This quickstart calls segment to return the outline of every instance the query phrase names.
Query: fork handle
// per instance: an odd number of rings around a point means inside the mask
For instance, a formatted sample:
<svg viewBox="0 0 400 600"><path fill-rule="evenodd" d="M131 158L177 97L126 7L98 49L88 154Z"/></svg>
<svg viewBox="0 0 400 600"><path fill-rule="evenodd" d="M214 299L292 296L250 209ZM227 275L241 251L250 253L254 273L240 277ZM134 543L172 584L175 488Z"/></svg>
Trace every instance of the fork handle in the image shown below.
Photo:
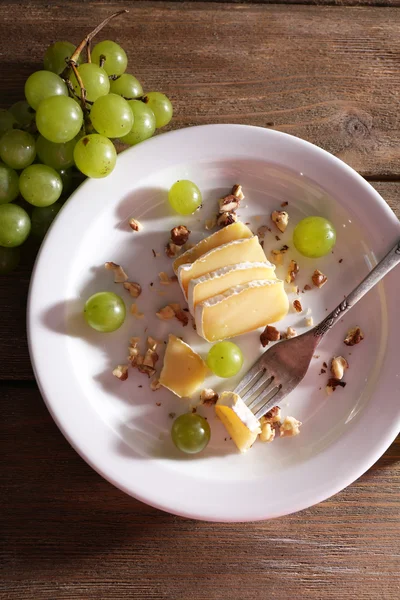
<svg viewBox="0 0 400 600"><path fill-rule="evenodd" d="M400 239L391 250L387 254L362 281L322 322L313 329L313 334L317 339L317 345L324 336L350 308L351 308L387 274L392 269L400 263Z"/></svg>

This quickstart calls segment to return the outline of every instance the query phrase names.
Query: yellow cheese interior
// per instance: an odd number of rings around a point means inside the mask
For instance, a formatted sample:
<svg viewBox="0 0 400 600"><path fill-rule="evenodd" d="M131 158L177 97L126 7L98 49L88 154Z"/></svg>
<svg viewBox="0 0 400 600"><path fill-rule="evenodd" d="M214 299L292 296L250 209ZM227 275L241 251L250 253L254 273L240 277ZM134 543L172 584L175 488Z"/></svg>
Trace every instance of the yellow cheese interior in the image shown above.
<svg viewBox="0 0 400 600"><path fill-rule="evenodd" d="M227 430L230 436L236 445L240 452L246 452L255 442L260 431L250 431L233 410L227 406L220 406L216 403L215 408L216 414L220 419Z"/></svg>
<svg viewBox="0 0 400 600"><path fill-rule="evenodd" d="M221 300L214 303L210 299L198 305L196 309L196 324L197 322L197 314L201 315L201 322L197 326L197 331L208 341L212 342L225 339L246 333L280 320L287 314L289 306L288 298L285 292L283 281L279 280L270 280L272 281L254 282L244 285L241 291L230 292L236 288L229 289L221 296Z"/></svg>
<svg viewBox="0 0 400 600"><path fill-rule="evenodd" d="M202 385L207 373L207 366L201 357L188 345L180 339L170 333L165 355L163 366L160 376L159 381L162 385L180 397L189 397Z"/></svg>
<svg viewBox="0 0 400 600"><path fill-rule="evenodd" d="M203 255L190 265L182 265L178 272L181 285L186 298L187 296L189 283L191 279L197 278L210 272L229 265L233 265L240 262L266 262L266 258L257 236L251 238L236 240L218 247Z"/></svg>
<svg viewBox="0 0 400 600"><path fill-rule="evenodd" d="M193 287L192 296L190 305L195 308L197 304L213 296L220 294L229 288L237 285L247 283L253 280L269 280L276 279L275 268L266 264L262 266L257 266L240 269L232 269L223 274L200 281Z"/></svg>
<svg viewBox="0 0 400 600"><path fill-rule="evenodd" d="M214 248L234 240L252 237L254 235L247 226L241 222L237 222L227 226L202 240L192 248L185 252L174 261L173 266L176 275L179 265L191 263L198 259L201 256Z"/></svg>

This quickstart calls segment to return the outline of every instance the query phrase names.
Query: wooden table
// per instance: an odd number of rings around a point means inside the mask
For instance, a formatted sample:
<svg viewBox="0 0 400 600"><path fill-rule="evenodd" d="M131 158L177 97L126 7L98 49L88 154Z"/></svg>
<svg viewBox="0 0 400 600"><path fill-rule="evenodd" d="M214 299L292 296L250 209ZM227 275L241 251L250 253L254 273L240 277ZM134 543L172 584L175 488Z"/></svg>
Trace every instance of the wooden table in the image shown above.
<svg viewBox="0 0 400 600"><path fill-rule="evenodd" d="M0 279L0 376L2 465L1 470L1 555L0 598L5 600L106 599L226 600L295 599L400 599L400 440L391 447L372 469L342 493L307 511L270 522L247 524L211 524L182 519L154 510L120 492L91 470L69 446L49 416L35 383L29 359L25 331L25 307L32 260L30 251L15 274ZM203 123L248 123L285 131L314 142L346 161L368 179L400 216L400 139L399 116L400 82L400 2L396 0L342 0L339 7L329 0L268 3L232 2L111 2L67 0L60 2L2 0L0 7L0 50L2 103L5 107L23 97L23 81L39 67L48 42L65 39L78 42L96 23L118 8L129 7L130 15L109 25L102 38L119 40L130 56L130 69L150 89L163 89L173 100L176 115L171 127L178 128Z"/></svg>

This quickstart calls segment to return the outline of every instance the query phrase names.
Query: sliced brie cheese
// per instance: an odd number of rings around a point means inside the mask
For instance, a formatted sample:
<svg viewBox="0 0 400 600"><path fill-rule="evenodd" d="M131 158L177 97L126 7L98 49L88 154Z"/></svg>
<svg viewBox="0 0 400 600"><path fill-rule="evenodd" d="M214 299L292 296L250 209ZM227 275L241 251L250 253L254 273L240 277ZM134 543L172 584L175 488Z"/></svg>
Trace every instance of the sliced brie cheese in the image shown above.
<svg viewBox="0 0 400 600"><path fill-rule="evenodd" d="M253 234L249 228L244 224L240 222L236 222L221 229L213 234L202 240L196 245L182 254L173 262L173 267L176 274L177 274L179 265L192 263L205 253L219 246L234 240L248 238L253 236Z"/></svg>
<svg viewBox="0 0 400 600"><path fill-rule="evenodd" d="M288 298L284 289L283 281L277 279L273 280L258 280L229 288L223 293L210 298L198 304L194 312L197 333L209 342L213 342L229 338L249 332L280 320L287 314L289 306Z"/></svg>
<svg viewBox="0 0 400 600"><path fill-rule="evenodd" d="M258 420L243 401L240 396L232 392L223 392L220 396L215 406L216 414L222 422L234 442L241 453L246 452L253 444L261 432L260 424Z"/></svg>
<svg viewBox="0 0 400 600"><path fill-rule="evenodd" d="M190 346L174 335L170 334L165 353L163 367L159 379L160 384L167 388L179 397L189 397L202 385L207 373L207 366L203 360Z"/></svg>
<svg viewBox="0 0 400 600"><path fill-rule="evenodd" d="M267 262L264 252L260 244L257 235L250 238L235 240L211 250L192 263L179 266L178 271L178 279L186 299L187 297L189 283L191 280L202 276L208 273L229 265L233 265L239 262Z"/></svg>
<svg viewBox="0 0 400 600"><path fill-rule="evenodd" d="M191 280L188 289L188 301L190 313L194 315L194 310L197 304L211 297L221 293L233 286L249 282L253 280L270 280L276 278L275 271L275 265L268 262L243 262L233 265L226 266Z"/></svg>

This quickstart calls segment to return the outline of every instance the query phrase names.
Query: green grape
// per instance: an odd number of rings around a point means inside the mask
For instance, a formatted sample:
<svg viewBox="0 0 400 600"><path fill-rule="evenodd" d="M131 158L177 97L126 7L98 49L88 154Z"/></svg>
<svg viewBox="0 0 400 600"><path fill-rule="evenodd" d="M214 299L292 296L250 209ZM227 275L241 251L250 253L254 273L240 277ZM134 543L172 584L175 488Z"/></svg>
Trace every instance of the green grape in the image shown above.
<svg viewBox="0 0 400 600"><path fill-rule="evenodd" d="M199 188L192 182L188 180L180 180L173 184L169 191L168 196L169 203L176 212L182 215L189 215L196 211L201 206L202 198Z"/></svg>
<svg viewBox="0 0 400 600"><path fill-rule="evenodd" d="M105 60L103 66L108 75L122 75L126 70L128 61L126 53L119 45L112 41L106 40L95 45L92 52L92 62L99 64L103 56Z"/></svg>
<svg viewBox="0 0 400 600"><path fill-rule="evenodd" d="M30 219L28 214L24 209L17 205L12 203L0 205L0 246L9 247L15 247L20 245L25 241L29 234L31 227Z"/></svg>
<svg viewBox="0 0 400 600"><path fill-rule="evenodd" d="M52 72L43 70L35 72L28 78L25 84L25 95L28 102L31 107L36 110L43 99L54 96L68 96L68 90L66 85L62 79L59 76Z"/></svg>
<svg viewBox="0 0 400 600"><path fill-rule="evenodd" d="M108 94L110 90L110 82L107 74L104 69L93 63L84 63L77 68L78 72L82 80L83 85L86 91L86 97L89 102L95 102L100 97ZM71 73L70 79L77 97L80 98L81 90L74 73Z"/></svg>
<svg viewBox="0 0 400 600"><path fill-rule="evenodd" d="M75 45L67 41L60 41L54 43L47 48L44 58L44 68L46 71L50 71L58 75L63 72L67 65L67 60L70 59L76 48Z"/></svg>
<svg viewBox="0 0 400 600"><path fill-rule="evenodd" d="M124 73L115 80L111 80L110 85L110 92L122 96L126 99L132 99L137 98L143 95L143 90L142 86L138 80L134 76L130 74Z"/></svg>
<svg viewBox="0 0 400 600"><path fill-rule="evenodd" d="M154 114L149 107L140 101L136 100L130 100L128 103L132 111L134 118L133 125L130 132L126 135L120 138L121 142L131 145L137 144L151 137L155 131L155 118Z"/></svg>
<svg viewBox="0 0 400 600"><path fill-rule="evenodd" d="M14 117L10 111L4 109L0 109L0 137L7 131L14 128L17 124L17 123Z"/></svg>
<svg viewBox="0 0 400 600"><path fill-rule="evenodd" d="M18 247L12 248L0 247L0 275L4 275L9 273L13 271L18 265L20 260L20 251Z"/></svg>
<svg viewBox="0 0 400 600"><path fill-rule="evenodd" d="M223 378L228 378L236 375L242 367L243 363L243 355L239 347L234 343L227 341L223 341L212 346L208 353L206 362L211 371L216 375Z"/></svg>
<svg viewBox="0 0 400 600"><path fill-rule="evenodd" d="M117 154L114 145L108 138L98 134L90 134L80 139L77 143L74 150L74 158L77 168L84 174L89 177L96 178L101 178L110 174L115 166Z"/></svg>
<svg viewBox="0 0 400 600"><path fill-rule="evenodd" d="M83 113L78 103L71 98L62 96L52 96L41 101L36 114L36 124L39 131L47 140L56 143L65 143L73 139L79 132L83 122Z"/></svg>
<svg viewBox="0 0 400 600"><path fill-rule="evenodd" d="M334 227L331 222L324 218L319 216L310 216L300 221L295 228L293 235L293 241L296 248L302 255L311 258L319 258L329 253L336 243L336 232Z"/></svg>
<svg viewBox="0 0 400 600"><path fill-rule="evenodd" d="M37 154L42 163L56 169L64 169L73 166L74 162L73 155L73 151L77 140L75 138L63 144L57 144L50 141L40 135L36 142Z"/></svg>
<svg viewBox="0 0 400 600"><path fill-rule="evenodd" d="M112 292L100 292L91 296L85 304L84 313L85 318L88 324L94 329L101 332L112 332L121 327L125 319L126 313L126 308L124 302L121 297Z"/></svg>
<svg viewBox="0 0 400 600"><path fill-rule="evenodd" d="M19 125L22 126L27 126L31 124L35 116L35 112L29 105L26 101L19 101L11 106L10 111Z"/></svg>
<svg viewBox="0 0 400 600"><path fill-rule="evenodd" d="M195 454L200 452L208 445L211 435L210 427L208 421L203 417L195 413L187 413L176 418L172 425L171 434L172 439L177 448L182 451L189 454Z"/></svg>
<svg viewBox="0 0 400 600"><path fill-rule="evenodd" d="M62 195L64 196L68 196L70 195L72 191L74 186L73 175L73 170L71 169L59 169L58 172L60 176L62 181L63 191Z"/></svg>
<svg viewBox="0 0 400 600"><path fill-rule="evenodd" d="M34 161L36 154L35 138L30 134L21 130L13 129L6 132L0 139L0 157L6 164L14 169L22 169L30 165Z"/></svg>
<svg viewBox="0 0 400 600"><path fill-rule="evenodd" d="M31 217L31 231L32 235L39 239L43 239L53 221L62 207L61 203L56 202L50 206L42 207L37 207L33 209Z"/></svg>
<svg viewBox="0 0 400 600"><path fill-rule="evenodd" d="M156 127L160 128L166 125L171 121L173 113L172 105L168 97L163 94L159 92L148 92L143 98L143 102L147 104L150 107L154 114L156 119Z"/></svg>
<svg viewBox="0 0 400 600"><path fill-rule="evenodd" d="M111 94L101 97L93 103L90 116L92 124L98 133L110 138L119 138L129 133L133 125L134 119L132 111L127 101L118 94Z"/></svg>
<svg viewBox="0 0 400 600"><path fill-rule="evenodd" d="M42 207L49 206L58 200L62 192L62 181L58 172L49 166L40 164L36 164L28 167L22 171L19 181L19 185L21 194L26 201L35 206Z"/></svg>
<svg viewBox="0 0 400 600"><path fill-rule="evenodd" d="M19 179L18 175L15 170L8 166L0 163L0 205L8 203L13 201L18 196L19 192Z"/></svg>

